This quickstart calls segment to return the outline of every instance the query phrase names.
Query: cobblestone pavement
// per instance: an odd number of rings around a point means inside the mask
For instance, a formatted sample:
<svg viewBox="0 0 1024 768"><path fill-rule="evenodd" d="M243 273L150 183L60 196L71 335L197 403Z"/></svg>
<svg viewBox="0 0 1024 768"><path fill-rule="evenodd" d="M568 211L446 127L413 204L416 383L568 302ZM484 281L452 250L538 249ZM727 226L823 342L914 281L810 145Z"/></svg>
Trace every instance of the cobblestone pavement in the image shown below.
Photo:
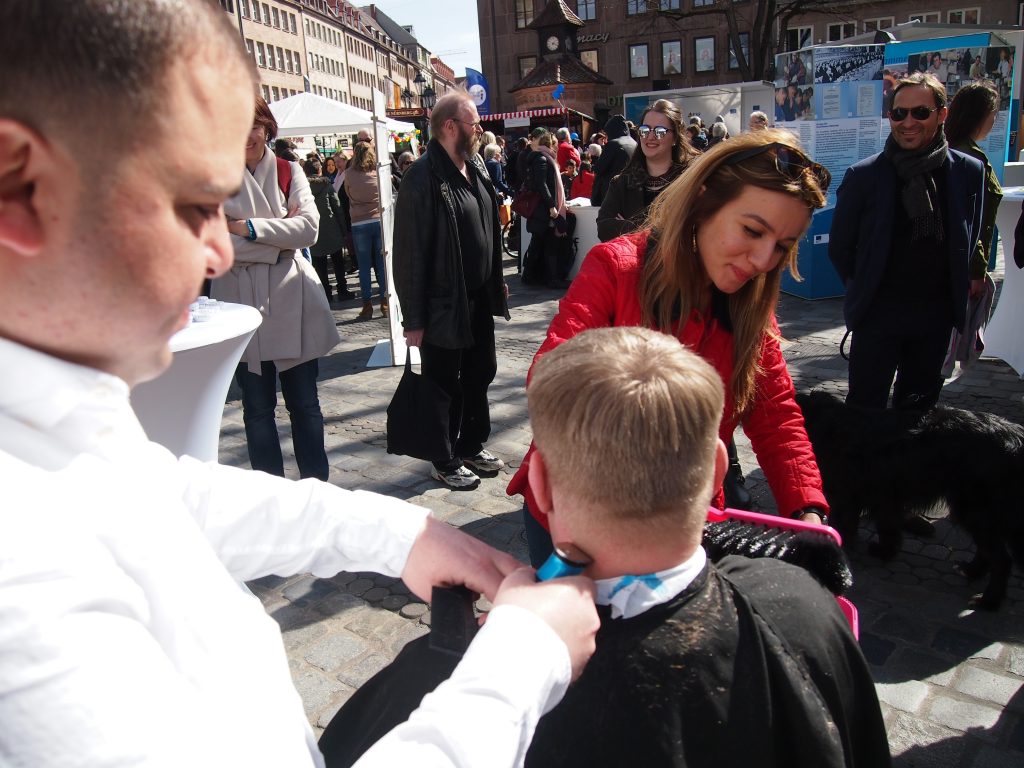
<svg viewBox="0 0 1024 768"><path fill-rule="evenodd" d="M948 523L943 510L935 510L936 536L924 540L908 534L901 555L885 565L860 552L872 532L867 522L860 528L861 550L851 556L856 581L851 597L860 610L862 649L872 665L897 766L1000 768L1024 764L1024 583L1018 571L1011 580L1008 600L998 614L963 610L974 588L952 570L955 560L967 559L973 548L968 537ZM471 491L451 491L430 480L426 463L385 453L385 410L401 374L401 368L365 368L375 342L387 336L386 320L355 322L360 302L347 302L334 312L344 340L320 365L320 392L331 471L330 481L344 488L379 491L429 508L439 518L527 561L518 500L505 496L505 487L530 441L524 389L527 369L557 305L557 292L520 286L512 262L507 261L513 322L497 322L498 375L490 391L493 426L488 448L506 461L508 468ZM250 585L282 628L294 678L312 724L320 730L357 687L387 663L407 641L428 631L431 613L399 580L366 573L343 573L329 579L302 576L263 579ZM784 295L778 311L789 368L799 390L819 388L845 393L846 367L837 350L844 331L840 300L807 301ZM943 402L1024 422L1024 384L1004 362L984 359L944 388ZM225 409L220 450L222 462L248 467L240 405L233 391ZM761 510L774 510L774 502L744 436L736 435L749 486ZM284 407L277 413L289 473L295 473Z"/></svg>

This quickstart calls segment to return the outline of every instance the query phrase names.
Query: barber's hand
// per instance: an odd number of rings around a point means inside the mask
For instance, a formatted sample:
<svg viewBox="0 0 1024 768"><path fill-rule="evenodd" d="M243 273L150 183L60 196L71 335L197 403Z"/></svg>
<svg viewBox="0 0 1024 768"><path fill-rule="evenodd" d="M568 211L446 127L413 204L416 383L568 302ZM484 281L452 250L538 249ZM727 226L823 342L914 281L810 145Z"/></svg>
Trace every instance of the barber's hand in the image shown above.
<svg viewBox="0 0 1024 768"><path fill-rule="evenodd" d="M979 279L972 279L970 282L970 297L975 298L979 296L984 292L985 286L985 281L984 277Z"/></svg>
<svg viewBox="0 0 1024 768"><path fill-rule="evenodd" d="M412 347L421 347L424 334L424 329L418 329L414 330L404 330L403 333L407 346Z"/></svg>
<svg viewBox="0 0 1024 768"><path fill-rule="evenodd" d="M516 605L535 613L556 632L568 648L572 669L572 680L577 679L595 650L595 636L600 624L594 603L595 587L592 580L583 576L564 577L542 582L536 582L535 570L521 567L504 580L493 603L495 607L502 605Z"/></svg>
<svg viewBox="0 0 1024 768"><path fill-rule="evenodd" d="M554 207L552 207L549 212L550 216L550 218L554 219L557 218L558 214L558 209Z"/></svg>
<svg viewBox="0 0 1024 768"><path fill-rule="evenodd" d="M494 601L500 585L506 576L522 566L516 559L436 519L428 517L424 529L415 540L401 577L410 591L428 603L433 586L450 586L463 585L472 591L485 595L490 601Z"/></svg>

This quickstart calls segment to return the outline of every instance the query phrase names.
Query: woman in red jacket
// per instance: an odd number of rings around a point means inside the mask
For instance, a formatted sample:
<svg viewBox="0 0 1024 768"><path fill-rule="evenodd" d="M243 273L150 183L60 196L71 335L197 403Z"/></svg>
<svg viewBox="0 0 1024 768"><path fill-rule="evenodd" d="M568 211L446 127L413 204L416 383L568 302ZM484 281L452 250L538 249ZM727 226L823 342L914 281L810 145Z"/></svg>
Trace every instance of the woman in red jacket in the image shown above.
<svg viewBox="0 0 1024 768"><path fill-rule="evenodd" d="M693 162L685 174L657 198L642 229L592 248L563 300L534 361L565 340L590 327L643 325L668 332L713 364L726 386L726 406L719 433L726 442L741 422L771 487L780 513L819 523L827 508L820 476L781 350L775 311L783 269L796 275L797 245L809 225L813 210L823 206L830 177L828 171L806 157L790 132L766 130L723 142ZM526 482L530 452L508 487L508 494L525 494L526 524L531 560L537 565L550 554L551 543L546 531L546 510L538 509ZM657 439L659 425L652 424L650 433L636 439ZM723 505L720 490L713 503Z"/></svg>

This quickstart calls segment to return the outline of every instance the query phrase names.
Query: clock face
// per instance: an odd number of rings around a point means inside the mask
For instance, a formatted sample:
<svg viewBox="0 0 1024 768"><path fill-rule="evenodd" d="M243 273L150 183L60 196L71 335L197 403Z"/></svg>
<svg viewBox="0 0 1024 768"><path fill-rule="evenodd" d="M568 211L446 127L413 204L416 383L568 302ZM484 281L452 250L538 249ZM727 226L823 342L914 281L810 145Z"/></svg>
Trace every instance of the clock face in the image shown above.
<svg viewBox="0 0 1024 768"><path fill-rule="evenodd" d="M553 51L557 50L559 46L559 39L553 35L547 38L546 43L548 50Z"/></svg>

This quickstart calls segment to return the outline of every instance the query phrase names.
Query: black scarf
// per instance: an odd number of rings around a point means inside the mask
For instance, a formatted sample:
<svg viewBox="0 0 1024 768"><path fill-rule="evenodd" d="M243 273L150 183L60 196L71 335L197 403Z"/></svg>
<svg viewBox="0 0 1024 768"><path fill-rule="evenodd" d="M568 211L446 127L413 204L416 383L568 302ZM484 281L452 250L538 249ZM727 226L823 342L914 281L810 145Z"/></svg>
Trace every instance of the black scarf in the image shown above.
<svg viewBox="0 0 1024 768"><path fill-rule="evenodd" d="M898 176L903 181L902 202L912 223L911 241L916 241L926 237L933 237L939 240L943 239L942 212L934 174L944 163L948 154L948 144L941 123L934 139L927 147L917 151L906 151L899 146L890 132L883 151L885 156L894 166Z"/></svg>

